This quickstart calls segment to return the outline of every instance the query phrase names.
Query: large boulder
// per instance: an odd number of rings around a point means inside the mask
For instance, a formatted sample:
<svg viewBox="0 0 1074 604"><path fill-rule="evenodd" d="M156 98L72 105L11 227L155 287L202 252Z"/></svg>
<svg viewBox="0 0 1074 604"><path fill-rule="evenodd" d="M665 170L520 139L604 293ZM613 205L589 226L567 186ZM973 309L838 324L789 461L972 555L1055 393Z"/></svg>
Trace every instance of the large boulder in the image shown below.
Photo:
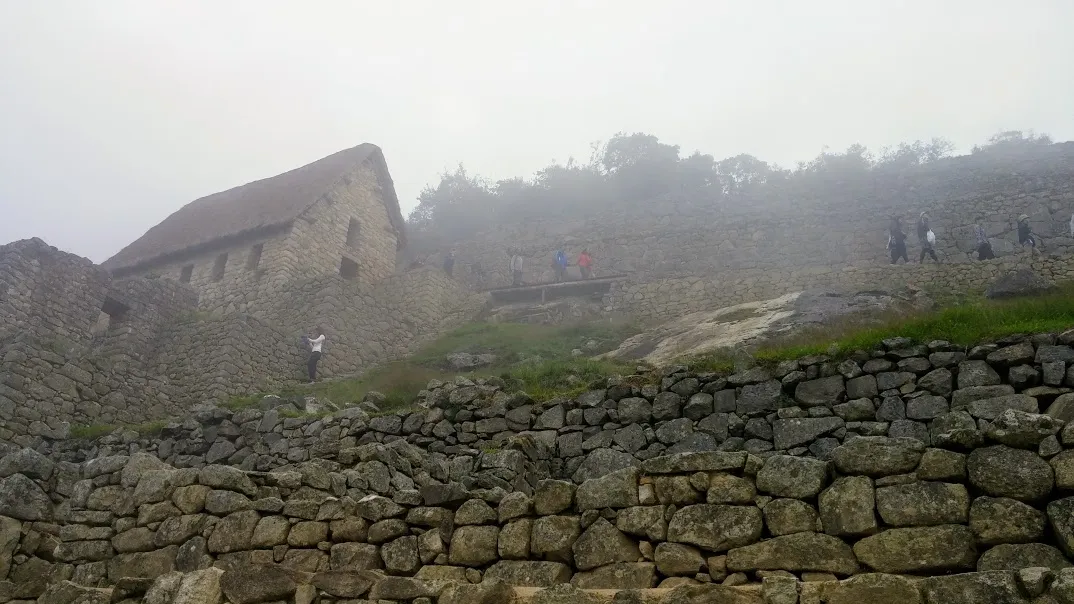
<svg viewBox="0 0 1074 604"><path fill-rule="evenodd" d="M838 537L816 533L805 532L777 537L747 546L731 549L727 555L727 570L734 572L748 572L760 570L785 570L795 572L827 572L839 575L851 575L858 571L858 565L851 547Z"/></svg>
<svg viewBox="0 0 1074 604"><path fill-rule="evenodd" d="M704 504L698 504L684 507L676 511L669 524L667 541L694 545L713 552L719 552L754 543L760 538L763 527L762 511L755 506L735 506Z"/></svg>
<svg viewBox="0 0 1074 604"><path fill-rule="evenodd" d="M846 392L845 382L842 375L835 375L818 379L800 382L795 389L795 401L804 407L821 406L830 407L842 402Z"/></svg>
<svg viewBox="0 0 1074 604"><path fill-rule="evenodd" d="M212 567L191 572L184 575L175 594L172 604L203 604L220 602L222 594L221 585L221 575L225 572L219 568Z"/></svg>
<svg viewBox="0 0 1074 604"><path fill-rule="evenodd" d="M904 437L896 438L871 436L855 438L835 449L832 453L832 459L837 469L842 473L848 475L862 475L879 477L907 473L913 471L919 463L926 448L925 444L916 439Z"/></svg>
<svg viewBox="0 0 1074 604"><path fill-rule="evenodd" d="M231 604L254 604L291 599L297 588L297 584L291 574L274 565L264 565L258 564L237 566L225 572L220 581L223 593Z"/></svg>
<svg viewBox="0 0 1074 604"><path fill-rule="evenodd" d="M600 567L593 570L575 574L570 583L580 589L645 589L653 587L656 581L655 564L648 562L636 562L634 563L619 563Z"/></svg>
<svg viewBox="0 0 1074 604"><path fill-rule="evenodd" d="M1053 471L1051 466L1034 452L999 445L974 450L967 458L967 469L970 483L988 495L996 497L1007 497L1018 500L1030 502L1042 499L1052 492L1054 484Z"/></svg>
<svg viewBox="0 0 1074 604"><path fill-rule="evenodd" d="M820 437L845 427L845 421L838 417L817 417L815 418L799 418L777 419L772 423L773 439L773 445L776 450L788 450L796 447L807 446Z"/></svg>
<svg viewBox="0 0 1074 604"><path fill-rule="evenodd" d="M987 287L985 294L989 299L999 299L1040 295L1054 290L1055 285L1032 270L1025 267L1019 267L998 278Z"/></svg>
<svg viewBox="0 0 1074 604"><path fill-rule="evenodd" d="M1024 412L1016 409L1006 409L993 421L985 431L987 437L1002 444L1017 448L1036 449L1044 439L1058 434L1065 423L1048 415Z"/></svg>
<svg viewBox="0 0 1074 604"><path fill-rule="evenodd" d="M0 478L5 478L14 474L22 474L34 479L47 480L51 477L55 464L52 460L33 449L23 448L12 452L0 458Z"/></svg>
<svg viewBox="0 0 1074 604"><path fill-rule="evenodd" d="M889 529L858 541L853 548L858 560L878 572L901 574L962 570L971 570L975 567L977 556L973 533L967 526L946 525L931 527Z"/></svg>
<svg viewBox="0 0 1074 604"><path fill-rule="evenodd" d="M456 529L451 539L449 554L449 560L452 565L479 567L497 560L498 556L497 550L499 534L499 528L495 526L463 526Z"/></svg>
<svg viewBox="0 0 1074 604"><path fill-rule="evenodd" d="M534 520L531 534L530 551L533 556L559 562L573 563L573 555L572 546L581 533L579 518L570 516L544 516Z"/></svg>
<svg viewBox="0 0 1074 604"><path fill-rule="evenodd" d="M621 469L627 468L637 465L637 460L628 453L605 448L600 448L589 453L572 477L575 483L582 483L588 480L601 477Z"/></svg>

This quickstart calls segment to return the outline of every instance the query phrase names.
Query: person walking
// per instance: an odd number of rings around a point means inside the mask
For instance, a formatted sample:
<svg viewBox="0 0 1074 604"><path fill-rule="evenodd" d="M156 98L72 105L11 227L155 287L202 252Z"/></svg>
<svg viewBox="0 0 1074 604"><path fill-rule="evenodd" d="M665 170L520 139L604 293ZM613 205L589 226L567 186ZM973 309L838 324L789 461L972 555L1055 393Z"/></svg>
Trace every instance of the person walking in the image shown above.
<svg viewBox="0 0 1074 604"><path fill-rule="evenodd" d="M583 279L589 279L592 275L592 267L593 261L587 249L583 249L577 260L577 264L580 270L581 275Z"/></svg>
<svg viewBox="0 0 1074 604"><path fill-rule="evenodd" d="M897 216L892 216L889 228L889 237L887 246L891 257L891 264L896 264L901 257L905 263L909 262L907 253L906 242L907 236L903 229L901 221Z"/></svg>
<svg viewBox="0 0 1074 604"><path fill-rule="evenodd" d="M555 276L555 280L557 283L565 280L568 263L567 256L561 247L556 251L553 262L553 267Z"/></svg>
<svg viewBox="0 0 1074 604"><path fill-rule="evenodd" d="M453 269L455 262L455 250L451 250L446 254L443 265L443 270L449 277L453 277Z"/></svg>
<svg viewBox="0 0 1074 604"><path fill-rule="evenodd" d="M512 282L513 286L521 286L523 277L523 258L517 249L515 251L511 259Z"/></svg>
<svg viewBox="0 0 1074 604"><path fill-rule="evenodd" d="M322 346L326 339L325 335L321 334L316 338L311 339L307 336L303 336L310 349L310 355L307 362L308 382L312 383L316 381L317 367L318 363L322 355Z"/></svg>
<svg viewBox="0 0 1074 604"><path fill-rule="evenodd" d="M1024 248L1029 248L1031 256L1035 256L1039 253L1037 237L1032 232L1029 222L1029 216L1025 214L1019 215L1017 228L1019 244Z"/></svg>
<svg viewBox="0 0 1074 604"><path fill-rule="evenodd" d="M976 250L978 255L978 260L985 260L994 259L995 255L989 239L981 223L980 218L974 227L974 231L977 244Z"/></svg>
<svg viewBox="0 0 1074 604"><path fill-rule="evenodd" d="M928 213L923 211L919 216L917 227L917 235L922 249L919 258L919 264L922 264L927 253L936 263L940 263L934 248L935 242L935 235L931 229L929 223L929 217Z"/></svg>

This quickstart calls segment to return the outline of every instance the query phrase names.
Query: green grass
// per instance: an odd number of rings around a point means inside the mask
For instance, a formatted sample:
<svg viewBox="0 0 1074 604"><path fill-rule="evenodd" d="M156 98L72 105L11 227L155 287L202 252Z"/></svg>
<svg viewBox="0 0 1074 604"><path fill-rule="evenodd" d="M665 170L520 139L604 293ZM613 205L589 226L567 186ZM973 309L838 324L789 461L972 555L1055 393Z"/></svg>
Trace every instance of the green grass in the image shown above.
<svg viewBox="0 0 1074 604"><path fill-rule="evenodd" d="M773 362L815 354L830 354L834 356L844 356L856 350L869 350L878 346L884 339L900 336L922 343L934 340L946 340L959 345L974 345L986 340L1022 333L1042 333L1063 331L1074 327L1074 284L1066 284L1053 294L1002 301L977 300L951 306L935 311L893 317L866 325L859 319L850 318L818 330L810 330L799 334L788 340L773 343L758 350L755 355L759 361Z"/></svg>
<svg viewBox="0 0 1074 604"><path fill-rule="evenodd" d="M512 389L523 390L538 399L572 395L585 390L589 383L615 373L632 373L635 366L572 356L573 349L583 349L589 340L598 341L598 347L585 351L585 355L596 355L614 348L625 339L641 330L636 324L618 321L603 321L557 326L505 323L498 324L474 323L456 329L428 344L409 358L372 369L360 377L336 379L290 388L278 393L282 397L309 395L321 397L340 405L359 402L370 390L384 394L385 400L378 405L383 413L408 408L422 389L432 380L450 381L461 374L474 378L497 376L505 380ZM454 352L495 354L496 363L470 372L458 372L447 367L445 357ZM236 410L256 405L263 394L232 398L223 405Z"/></svg>
<svg viewBox="0 0 1074 604"><path fill-rule="evenodd" d="M140 424L124 425L97 424L83 425L73 425L70 430L70 437L74 439L95 439L110 434L121 427L147 437L154 437L159 435L167 424L167 420L157 420Z"/></svg>

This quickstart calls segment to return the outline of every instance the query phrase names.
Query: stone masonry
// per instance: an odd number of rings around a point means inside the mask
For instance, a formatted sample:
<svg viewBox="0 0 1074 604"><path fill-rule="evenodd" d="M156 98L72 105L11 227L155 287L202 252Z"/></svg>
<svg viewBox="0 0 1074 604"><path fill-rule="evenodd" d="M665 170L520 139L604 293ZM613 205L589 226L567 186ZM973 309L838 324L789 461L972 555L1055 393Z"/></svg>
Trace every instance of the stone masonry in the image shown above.
<svg viewBox="0 0 1074 604"><path fill-rule="evenodd" d="M254 407L233 412L205 405L150 440L123 430L95 441L43 441L38 450L13 448L0 458L0 601L81 602L314 602L605 602L803 604L870 602L948 604L1074 602L1074 456L1074 336L1074 332L1013 337L968 348L896 338L840 361L815 356L729 375L694 374L681 368L611 379L574 398L538 402L493 380L432 383L410 412L380 413L374 397L321 416L289 416L320 401L267 397Z"/></svg>

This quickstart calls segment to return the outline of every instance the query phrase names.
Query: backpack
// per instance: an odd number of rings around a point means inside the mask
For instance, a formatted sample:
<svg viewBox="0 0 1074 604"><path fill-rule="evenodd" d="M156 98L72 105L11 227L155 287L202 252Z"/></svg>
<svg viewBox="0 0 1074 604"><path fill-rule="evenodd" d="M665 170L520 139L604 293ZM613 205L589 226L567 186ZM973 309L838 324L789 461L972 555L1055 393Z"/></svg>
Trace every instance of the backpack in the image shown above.
<svg viewBox="0 0 1074 604"><path fill-rule="evenodd" d="M935 244L936 240L936 238L934 232L930 229L929 229L926 235L927 240L930 245Z"/></svg>

